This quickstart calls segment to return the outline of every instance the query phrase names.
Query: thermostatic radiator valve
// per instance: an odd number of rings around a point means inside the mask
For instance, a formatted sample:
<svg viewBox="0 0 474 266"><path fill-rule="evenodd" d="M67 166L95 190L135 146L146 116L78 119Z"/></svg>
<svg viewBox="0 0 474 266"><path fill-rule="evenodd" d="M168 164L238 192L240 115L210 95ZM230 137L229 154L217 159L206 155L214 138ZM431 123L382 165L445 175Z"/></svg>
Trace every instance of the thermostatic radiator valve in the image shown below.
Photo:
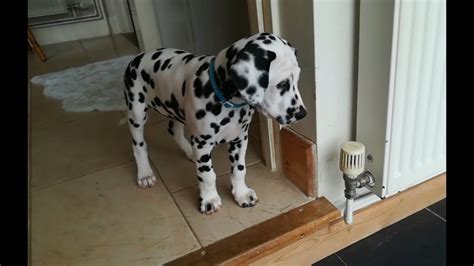
<svg viewBox="0 0 474 266"><path fill-rule="evenodd" d="M375 180L372 174L368 171L364 171L365 163L365 147L362 143L350 141L343 144L340 151L340 160L339 165L340 169L343 173L343 178L345 182L345 187L346 207L344 211L344 217L346 224L352 224L353 202L356 195L356 189L361 188L367 185L371 187L375 186Z"/></svg>

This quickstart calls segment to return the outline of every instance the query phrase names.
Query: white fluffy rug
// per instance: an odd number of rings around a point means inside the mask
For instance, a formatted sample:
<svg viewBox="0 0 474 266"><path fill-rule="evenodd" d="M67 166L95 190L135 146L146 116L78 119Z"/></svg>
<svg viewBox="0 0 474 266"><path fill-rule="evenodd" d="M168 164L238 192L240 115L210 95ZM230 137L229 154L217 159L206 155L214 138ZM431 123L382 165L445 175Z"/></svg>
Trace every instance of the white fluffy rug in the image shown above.
<svg viewBox="0 0 474 266"><path fill-rule="evenodd" d="M124 56L108 60L94 63L68 69L63 71L55 72L33 77L30 81L34 84L42 85L44 88L43 94L47 96L62 101L62 107L65 111L74 112L105 111L118 111L126 109L123 93L125 88L123 80L123 75L129 62L134 56Z"/></svg>

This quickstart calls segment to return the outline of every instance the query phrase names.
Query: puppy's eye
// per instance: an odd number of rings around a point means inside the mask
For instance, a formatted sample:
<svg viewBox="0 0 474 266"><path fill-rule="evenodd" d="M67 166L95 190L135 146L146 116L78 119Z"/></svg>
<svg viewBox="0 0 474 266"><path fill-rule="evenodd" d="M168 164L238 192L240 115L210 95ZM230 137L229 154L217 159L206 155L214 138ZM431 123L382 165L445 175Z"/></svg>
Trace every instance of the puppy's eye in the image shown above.
<svg viewBox="0 0 474 266"><path fill-rule="evenodd" d="M277 88L282 89L284 89L288 90L289 88L289 79L286 79L277 84Z"/></svg>

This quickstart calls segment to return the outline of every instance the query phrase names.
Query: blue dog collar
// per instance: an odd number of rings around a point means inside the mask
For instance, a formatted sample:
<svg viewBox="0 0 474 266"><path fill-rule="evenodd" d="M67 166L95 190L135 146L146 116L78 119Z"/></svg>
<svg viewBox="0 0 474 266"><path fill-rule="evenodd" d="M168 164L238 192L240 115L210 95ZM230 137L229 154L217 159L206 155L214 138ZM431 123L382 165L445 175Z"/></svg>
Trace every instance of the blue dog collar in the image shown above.
<svg viewBox="0 0 474 266"><path fill-rule="evenodd" d="M229 100L226 100L220 89L218 87L215 80L214 73L214 60L213 58L210 62L209 71L209 77L211 84L212 87L216 95L220 102L223 102L223 105L227 108L238 108L247 105L247 103L246 102L240 103L234 103Z"/></svg>

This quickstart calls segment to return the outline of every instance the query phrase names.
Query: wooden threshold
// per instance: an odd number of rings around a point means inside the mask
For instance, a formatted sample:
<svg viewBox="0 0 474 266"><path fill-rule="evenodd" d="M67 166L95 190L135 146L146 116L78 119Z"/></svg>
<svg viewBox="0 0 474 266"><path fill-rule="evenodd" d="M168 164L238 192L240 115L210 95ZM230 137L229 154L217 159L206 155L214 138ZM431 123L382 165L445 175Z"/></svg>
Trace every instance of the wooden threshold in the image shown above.
<svg viewBox="0 0 474 266"><path fill-rule="evenodd" d="M310 265L366 237L400 220L429 206L446 197L446 172L428 180L403 192L378 202L354 213L353 222L350 226L345 224L341 217L331 222L330 226L317 231L273 253L254 261L251 265Z"/></svg>
<svg viewBox="0 0 474 266"><path fill-rule="evenodd" d="M330 222L336 219L341 215L340 211L325 198L319 198L297 208L268 220L223 239L216 242L208 246L183 256L165 264L166 265L238 265L247 264L282 248L318 230L328 227Z"/></svg>

